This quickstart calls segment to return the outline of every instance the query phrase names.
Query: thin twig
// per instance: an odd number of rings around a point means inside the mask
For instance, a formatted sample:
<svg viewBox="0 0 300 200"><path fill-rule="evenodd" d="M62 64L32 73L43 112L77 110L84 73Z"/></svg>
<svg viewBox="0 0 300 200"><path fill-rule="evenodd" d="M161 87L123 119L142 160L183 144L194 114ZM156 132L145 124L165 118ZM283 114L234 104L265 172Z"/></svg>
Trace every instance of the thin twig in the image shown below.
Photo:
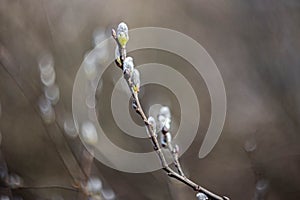
<svg viewBox="0 0 300 200"><path fill-rule="evenodd" d="M169 151L171 154L172 155L174 164L177 170L180 175L185 176L180 164L177 150L174 148L171 142L167 142L167 146Z"/></svg>
<svg viewBox="0 0 300 200"><path fill-rule="evenodd" d="M135 108L136 112L140 115L146 126L149 132L150 139L152 142L154 151L156 152L160 160L162 167L162 168L167 174L169 176L189 186L195 190L196 191L204 193L204 194L210 198L218 200L229 200L229 198L224 196L222 197L202 187L195 183L191 180L184 176L183 172L178 159L178 154L176 155L173 154L173 148L170 143L170 147L171 155L172 153L174 159L174 163L178 171L178 173L177 173L171 169L166 161L165 157L159 144L156 133L155 133L153 128L151 124L148 123L148 119L144 112L139 99L138 94L133 88L133 86L130 79L126 80L130 89L132 93L132 97L135 102L136 106ZM121 46L117 38L117 37L116 33L114 29L112 29L112 35L113 37L116 41L120 50ZM122 65L126 57L126 50L124 51L122 50L120 54L121 56L121 61ZM122 69L123 67L124 66L118 66Z"/></svg>
<svg viewBox="0 0 300 200"><path fill-rule="evenodd" d="M16 188L11 188L13 189L20 190L24 190L28 189L26 190L41 189L56 189L67 190L77 192L81 191L80 190L76 188L72 187L65 186L59 185L44 185L46 186L40 185L42 186L24 186Z"/></svg>
<svg viewBox="0 0 300 200"><path fill-rule="evenodd" d="M154 150L155 150L158 155L162 165L162 169L167 173L167 175L180 181L191 187L196 191L204 193L206 195L211 198L218 200L229 200L229 198L224 196L223 197L219 196L200 186L192 181L186 177L177 173L170 168L167 163L164 154L163 154L155 133L154 133L152 128L151 128L149 123L145 123L149 131L153 145ZM147 118L143 110L138 97L138 93L133 93L133 97L136 102L137 106L136 111L137 109L137 113L142 117L143 121L147 121Z"/></svg>

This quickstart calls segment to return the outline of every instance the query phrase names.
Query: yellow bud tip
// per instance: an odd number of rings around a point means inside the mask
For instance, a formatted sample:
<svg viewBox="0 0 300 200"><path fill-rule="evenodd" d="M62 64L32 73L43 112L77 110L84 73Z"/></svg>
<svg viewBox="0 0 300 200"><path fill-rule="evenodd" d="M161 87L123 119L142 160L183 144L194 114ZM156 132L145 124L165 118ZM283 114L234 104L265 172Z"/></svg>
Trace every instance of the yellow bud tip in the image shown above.
<svg viewBox="0 0 300 200"><path fill-rule="evenodd" d="M120 66L122 64L119 56L116 60Z"/></svg>
<svg viewBox="0 0 300 200"><path fill-rule="evenodd" d="M139 87L135 86L133 86L134 93L135 92L139 92Z"/></svg>
<svg viewBox="0 0 300 200"><path fill-rule="evenodd" d="M126 48L125 47L128 41L128 38L124 35L120 35L118 38L118 40L120 44L122 47L122 48Z"/></svg>

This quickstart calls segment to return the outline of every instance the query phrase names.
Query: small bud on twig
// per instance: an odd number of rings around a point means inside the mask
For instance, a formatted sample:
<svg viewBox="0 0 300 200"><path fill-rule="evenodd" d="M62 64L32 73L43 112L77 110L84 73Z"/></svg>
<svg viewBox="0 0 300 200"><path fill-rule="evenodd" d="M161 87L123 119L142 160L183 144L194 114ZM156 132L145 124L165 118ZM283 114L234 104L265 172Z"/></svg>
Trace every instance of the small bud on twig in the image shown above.
<svg viewBox="0 0 300 200"><path fill-rule="evenodd" d="M128 29L127 25L123 22L122 22L118 25L117 32L117 38L122 48L125 48L128 41L129 40Z"/></svg>
<svg viewBox="0 0 300 200"><path fill-rule="evenodd" d="M102 186L102 182L99 178L95 177L91 177L91 179L90 177L85 188L86 192L91 195L98 194L101 192Z"/></svg>
<svg viewBox="0 0 300 200"><path fill-rule="evenodd" d="M151 127L153 132L156 133L156 122L154 118L155 117L149 116L148 121L148 123Z"/></svg>
<svg viewBox="0 0 300 200"><path fill-rule="evenodd" d="M136 69L134 69L132 73L131 80L131 81L133 85L132 88L133 86L133 91L135 92L139 92L140 84L140 75L138 70Z"/></svg>
<svg viewBox="0 0 300 200"><path fill-rule="evenodd" d="M112 35L115 40L117 37L117 35L115 29L110 30L112 31Z"/></svg>
<svg viewBox="0 0 300 200"><path fill-rule="evenodd" d="M203 193L200 192L196 194L196 196L198 199L199 200L208 200L208 197Z"/></svg>
<svg viewBox="0 0 300 200"><path fill-rule="evenodd" d="M173 153L178 155L180 150L178 145L176 144L175 144L173 149Z"/></svg>
<svg viewBox="0 0 300 200"><path fill-rule="evenodd" d="M136 110L137 110L137 104L135 100L133 100L132 105L133 109Z"/></svg>
<svg viewBox="0 0 300 200"><path fill-rule="evenodd" d="M161 131L162 131L162 134L165 134L169 132L169 129L165 126L164 125Z"/></svg>
<svg viewBox="0 0 300 200"><path fill-rule="evenodd" d="M158 117L158 121L160 122L160 128L161 130L166 129L168 130L164 130L165 132L169 131L169 130L171 126L171 113L169 107L165 106L161 107Z"/></svg>
<svg viewBox="0 0 300 200"><path fill-rule="evenodd" d="M134 68L134 65L132 57L126 57L123 64L123 69L124 77L127 81L130 77L131 78Z"/></svg>
<svg viewBox="0 0 300 200"><path fill-rule="evenodd" d="M155 134L156 134L156 122L154 118L155 117L149 116L147 122L149 126L146 127L146 129L148 137L151 137L151 131ZM150 128L151 130L149 130Z"/></svg>
<svg viewBox="0 0 300 200"><path fill-rule="evenodd" d="M171 142L172 141L172 137L170 133L171 132L167 132L167 133L161 135L161 143L162 147L168 147L168 146Z"/></svg>
<svg viewBox="0 0 300 200"><path fill-rule="evenodd" d="M164 116L166 118L171 118L171 113L169 107L165 106L161 107L160 111L160 115Z"/></svg>

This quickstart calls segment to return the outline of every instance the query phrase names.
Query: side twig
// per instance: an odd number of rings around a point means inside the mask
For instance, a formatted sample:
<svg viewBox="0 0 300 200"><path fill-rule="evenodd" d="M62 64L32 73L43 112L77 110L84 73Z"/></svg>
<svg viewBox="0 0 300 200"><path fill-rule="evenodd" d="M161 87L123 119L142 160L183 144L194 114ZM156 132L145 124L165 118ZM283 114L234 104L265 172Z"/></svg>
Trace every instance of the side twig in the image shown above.
<svg viewBox="0 0 300 200"><path fill-rule="evenodd" d="M185 176L183 171L181 167L181 165L179 161L179 157L178 155L179 151L178 147L179 148L177 145L173 146L171 142L168 142L167 145L168 149L172 156L174 161L173 161L176 168L178 172L181 176Z"/></svg>
<svg viewBox="0 0 300 200"><path fill-rule="evenodd" d="M156 152L160 160L162 165L162 169L167 173L167 175L178 180L194 189L196 191L204 193L206 195L211 198L218 200L229 200L229 198L224 196L223 197L219 196L200 186L189 179L183 175L181 175L172 170L168 165L165 158L164 154L163 154L158 141L157 138L156 134L152 131L153 129L147 121L147 118L142 108L138 97L138 93L133 93L133 98L136 102L137 107L136 110L143 120L149 131L153 145L153 148ZM177 157L177 162L179 163L178 159Z"/></svg>

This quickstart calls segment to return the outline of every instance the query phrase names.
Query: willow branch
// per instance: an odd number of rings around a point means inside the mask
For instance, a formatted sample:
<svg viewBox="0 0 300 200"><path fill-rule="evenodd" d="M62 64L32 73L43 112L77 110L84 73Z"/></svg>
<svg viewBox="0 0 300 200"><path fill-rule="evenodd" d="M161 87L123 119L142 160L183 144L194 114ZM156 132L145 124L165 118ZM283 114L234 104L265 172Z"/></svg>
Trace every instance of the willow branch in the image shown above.
<svg viewBox="0 0 300 200"><path fill-rule="evenodd" d="M173 148L171 144L168 144L169 148L174 159L174 164L178 171L178 173L171 169L168 164L163 153L157 138L157 136L152 125L148 123L148 118L145 114L142 107L138 96L138 92L134 90L133 85L130 79L126 79L128 85L131 91L133 100L134 100L135 104L135 108L134 108L136 111L140 116L144 122L149 132L149 138L152 142L153 148L155 152L156 152L158 156L162 166L162 169L166 172L169 177L176 179L181 182L192 188L196 191L204 193L205 195L211 199L220 200L229 200L229 198L224 196L219 196L208 190L200 186L191 180L186 177L185 177L179 162L178 155L177 153L173 151ZM121 61L121 67L118 63L118 65L122 70L123 68L123 64L126 57L126 52L125 48L122 48L117 38L116 32L113 28L112 31L112 35L118 45L120 53Z"/></svg>

